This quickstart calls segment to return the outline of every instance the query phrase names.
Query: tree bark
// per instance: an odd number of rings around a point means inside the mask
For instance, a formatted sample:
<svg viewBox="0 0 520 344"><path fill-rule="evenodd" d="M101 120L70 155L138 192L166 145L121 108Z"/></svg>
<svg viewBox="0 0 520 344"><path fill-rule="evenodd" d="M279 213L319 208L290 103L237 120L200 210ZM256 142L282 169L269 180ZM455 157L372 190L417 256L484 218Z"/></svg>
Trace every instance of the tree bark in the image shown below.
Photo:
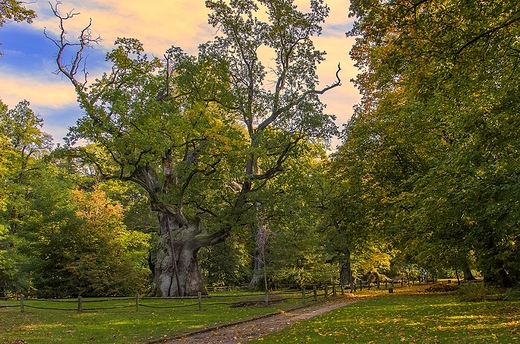
<svg viewBox="0 0 520 344"><path fill-rule="evenodd" d="M471 271L470 267L467 261L466 261L463 267L463 273L465 282L466 281L473 281L477 279L473 276L473 275Z"/></svg>
<svg viewBox="0 0 520 344"><path fill-rule="evenodd" d="M340 275L340 281L342 285L349 285L353 282L351 266L351 261L350 250L347 248L345 248L344 255L344 261L341 268Z"/></svg>
<svg viewBox="0 0 520 344"><path fill-rule="evenodd" d="M160 226L160 231L158 241L158 247L155 254L154 265L154 278L152 288L152 293L156 296L166 297L173 296L195 296L200 292L203 296L207 294L198 265L197 254L200 248L204 246L201 240L197 237L201 232L199 220L188 220L187 224L183 225L176 220L172 215L159 212L158 215Z"/></svg>
<svg viewBox="0 0 520 344"><path fill-rule="evenodd" d="M267 282L265 274L265 268L266 270L265 261L266 256L269 249L269 231L267 225L263 224L259 224L255 237L256 245L255 251L253 255L253 266L252 277L249 286L249 290L267 290Z"/></svg>

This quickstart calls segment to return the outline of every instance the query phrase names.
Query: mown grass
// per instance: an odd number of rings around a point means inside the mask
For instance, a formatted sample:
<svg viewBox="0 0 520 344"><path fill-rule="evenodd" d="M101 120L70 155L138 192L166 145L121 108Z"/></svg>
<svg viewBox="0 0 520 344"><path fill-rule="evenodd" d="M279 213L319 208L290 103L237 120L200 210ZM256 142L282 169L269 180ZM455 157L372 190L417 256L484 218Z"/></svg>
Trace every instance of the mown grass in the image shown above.
<svg viewBox="0 0 520 344"><path fill-rule="evenodd" d="M356 293L357 302L348 306L309 320L298 323L282 331L260 339L255 343L501 343L520 343L520 303L518 299L506 301L461 302L455 294L447 294L418 292L419 288L399 288L395 294L375 290ZM135 299L105 302L101 299L84 301L82 313L77 313L77 302L26 301L25 313L20 312L18 301L0 301L0 343L9 343L20 339L29 344L38 343L144 343L148 341L254 317L299 305L301 301L296 298L267 307L230 308L228 303L244 299L242 294L227 293L225 298L212 298L203 300L203 311L198 311L197 300L141 300L139 311L135 312ZM33 308L30 305L45 308L68 308L68 311ZM16 306L11 308L1 308L7 305ZM172 306L176 308L160 308Z"/></svg>
<svg viewBox="0 0 520 344"><path fill-rule="evenodd" d="M229 303L238 300L243 300L243 296L230 294L223 298L215 298L203 299L203 310L199 312L197 300L142 300L138 313L135 309L135 299L101 302L102 300L84 299L83 312L77 312L77 302L36 301L26 300L25 312L20 312L19 301L0 301L0 343L8 343L18 340L24 340L27 344L50 343L142 343L176 334L180 334L222 324L250 318L288 308L301 304L301 300L292 299L266 307L253 307L231 308ZM47 308L61 308L70 310L56 310ZM174 306L176 308L160 308ZM34 306L48 309L33 308Z"/></svg>
<svg viewBox="0 0 520 344"><path fill-rule="evenodd" d="M461 302L456 294L420 293L411 293L404 291L396 294L382 294L376 297L361 299L356 303L309 320L298 323L284 330L258 340L252 343L399 343L520 343L520 301L503 301Z"/></svg>

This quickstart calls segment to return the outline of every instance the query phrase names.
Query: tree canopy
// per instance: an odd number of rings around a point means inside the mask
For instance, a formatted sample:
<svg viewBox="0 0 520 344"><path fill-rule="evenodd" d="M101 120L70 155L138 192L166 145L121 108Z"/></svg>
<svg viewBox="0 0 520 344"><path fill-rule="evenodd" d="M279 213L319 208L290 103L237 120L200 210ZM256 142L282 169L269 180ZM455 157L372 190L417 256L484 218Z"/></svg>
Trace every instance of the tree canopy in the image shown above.
<svg viewBox="0 0 520 344"><path fill-rule="evenodd" d="M475 253L477 264L487 281L505 286L511 285L519 276L516 262L518 233L516 177L518 162L517 103L512 98L518 87L518 41L520 6L509 1L482 2L478 1L390 1L351 1L351 11L357 20L349 34L358 37L351 53L361 71L355 82L364 96L345 132L346 144L340 152L350 151L372 164L365 170L363 179L382 191L377 202L391 205L382 215L384 219L395 218L384 228L408 243L416 243L415 257L432 249L444 257L437 263L462 267L471 254Z"/></svg>

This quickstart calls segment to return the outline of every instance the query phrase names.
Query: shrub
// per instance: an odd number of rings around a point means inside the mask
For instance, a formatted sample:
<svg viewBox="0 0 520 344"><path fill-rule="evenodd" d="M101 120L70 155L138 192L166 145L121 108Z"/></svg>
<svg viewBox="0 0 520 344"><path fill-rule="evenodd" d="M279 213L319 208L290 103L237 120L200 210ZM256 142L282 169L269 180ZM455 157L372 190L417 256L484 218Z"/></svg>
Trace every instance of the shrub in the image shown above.
<svg viewBox="0 0 520 344"><path fill-rule="evenodd" d="M503 296L503 300L508 301L516 300L520 300L520 289L518 288L510 288L508 289L507 289Z"/></svg>
<svg viewBox="0 0 520 344"><path fill-rule="evenodd" d="M424 291L429 292L451 292L455 291L459 289L459 286L455 284L446 284L436 283L429 287Z"/></svg>
<svg viewBox="0 0 520 344"><path fill-rule="evenodd" d="M460 300L462 301L475 302L484 301L488 292L488 291L484 283L478 282L468 282L461 285L458 290L458 295Z"/></svg>

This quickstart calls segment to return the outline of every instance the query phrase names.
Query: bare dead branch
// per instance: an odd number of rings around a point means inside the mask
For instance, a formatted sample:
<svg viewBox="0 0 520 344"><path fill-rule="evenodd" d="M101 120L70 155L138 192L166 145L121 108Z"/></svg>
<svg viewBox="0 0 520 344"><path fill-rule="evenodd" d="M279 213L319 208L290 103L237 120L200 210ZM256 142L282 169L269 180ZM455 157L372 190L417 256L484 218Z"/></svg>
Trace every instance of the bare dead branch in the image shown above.
<svg viewBox="0 0 520 344"><path fill-rule="evenodd" d="M328 91L336 87L341 86L341 80L339 76L339 72L341 71L341 67L339 62L338 65L337 70L335 75L336 77L336 81L330 85L327 86L321 90L316 90L308 92L310 93L323 94Z"/></svg>
<svg viewBox="0 0 520 344"><path fill-rule="evenodd" d="M62 1L56 1L55 5L49 2L50 7L54 15L59 21L59 27L60 31L59 38L54 38L49 35L46 28L44 30L45 37L55 44L58 48L58 52L56 56L56 62L58 69L56 73L61 73L67 77L78 91L82 90L86 87L88 72L87 74L84 54L85 49L90 48L101 41L101 37L93 38L91 33L92 19L89 20L89 24L81 30L80 35L77 42L69 42L67 38L67 33L65 29L65 21L71 19L80 14L73 9L65 14L60 13L58 8ZM73 50L73 56L68 63L64 61L66 54L69 50ZM79 82L77 75L81 68L83 76L83 80Z"/></svg>

